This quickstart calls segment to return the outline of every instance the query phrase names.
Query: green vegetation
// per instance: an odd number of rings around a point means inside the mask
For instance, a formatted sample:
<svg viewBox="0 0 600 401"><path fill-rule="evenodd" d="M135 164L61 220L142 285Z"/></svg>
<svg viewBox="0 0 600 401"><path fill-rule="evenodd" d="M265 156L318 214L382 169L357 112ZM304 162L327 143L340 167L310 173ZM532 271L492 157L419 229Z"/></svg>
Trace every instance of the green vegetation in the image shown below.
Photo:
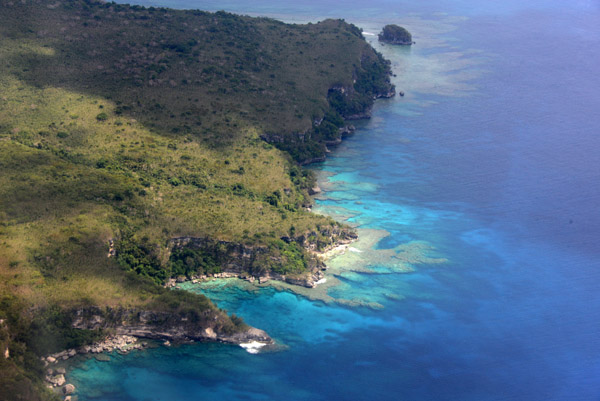
<svg viewBox="0 0 600 401"><path fill-rule="evenodd" d="M364 41L358 28L336 19L308 25L287 25L270 19L242 17L220 12L181 11L80 0L64 2L36 1L3 2L0 29L0 315L0 346L10 348L10 359L0 358L0 390L29 399L49 399L41 385L39 355L95 340L103 332L72 329L72 310L89 307L161 311L205 319L207 315L219 317L219 328L228 333L245 327L238 317L228 318L204 297L164 289L161 285L168 277L219 272L228 254L214 247L171 249L172 238L191 237L261 249L248 269L249 274L301 274L315 263L298 238L313 238L319 248L333 240L327 233L340 228L330 219L305 211L310 202L307 190L314 185L314 177L295 163L324 155L325 143L339 138L344 117L364 111L377 96L389 91L389 65ZM111 239L117 255L109 257Z"/></svg>
<svg viewBox="0 0 600 401"><path fill-rule="evenodd" d="M173 251L168 264L171 273L171 277L175 277L182 276L191 277L194 275L199 275L212 274L221 272L221 267L217 262L214 253L207 249L196 249L189 247L185 247Z"/></svg>
<svg viewBox="0 0 600 401"><path fill-rule="evenodd" d="M386 25L381 32L378 37L380 41L392 44L403 45L413 45L412 36L405 28L392 24L390 25Z"/></svg>

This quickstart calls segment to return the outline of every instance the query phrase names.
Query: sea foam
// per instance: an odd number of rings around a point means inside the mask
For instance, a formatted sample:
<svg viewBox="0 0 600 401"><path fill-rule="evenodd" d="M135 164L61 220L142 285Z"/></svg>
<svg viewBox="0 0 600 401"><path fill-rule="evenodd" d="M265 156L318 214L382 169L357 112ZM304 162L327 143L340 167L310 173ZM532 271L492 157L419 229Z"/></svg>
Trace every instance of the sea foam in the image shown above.
<svg viewBox="0 0 600 401"><path fill-rule="evenodd" d="M251 342L238 344L248 352L252 354L256 354L260 352L260 349L266 345L267 344L263 343L257 341L253 341Z"/></svg>

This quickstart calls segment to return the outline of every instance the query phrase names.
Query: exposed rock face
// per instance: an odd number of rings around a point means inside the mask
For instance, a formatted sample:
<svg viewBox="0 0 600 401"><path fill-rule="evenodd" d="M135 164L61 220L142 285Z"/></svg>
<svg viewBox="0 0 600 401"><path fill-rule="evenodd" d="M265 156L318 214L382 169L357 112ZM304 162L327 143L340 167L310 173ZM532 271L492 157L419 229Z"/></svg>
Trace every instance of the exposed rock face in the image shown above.
<svg viewBox="0 0 600 401"><path fill-rule="evenodd" d="M332 226L322 227L317 231L307 232L296 236L292 239L306 249L315 252L321 252L327 249L327 248L355 241L358 237L357 233L354 230L339 226Z"/></svg>
<svg viewBox="0 0 600 401"><path fill-rule="evenodd" d="M374 100L384 98L391 98L395 96L395 86L388 82L385 86L376 89L369 95L371 100L367 104L363 104L362 107L356 108L356 102L350 100L359 96L353 86L334 86L329 89L329 98L336 97L354 105L351 112L347 110L340 110L340 113L345 120L349 121L353 120L370 119Z"/></svg>
<svg viewBox="0 0 600 401"><path fill-rule="evenodd" d="M198 249L208 250L219 263L222 268L221 272L213 276L222 278L235 277L245 278L248 274L259 279L260 284L265 280L276 280L310 288L314 287L316 282L322 278L322 270L327 266L317 257L316 253L335 245L345 244L355 240L358 236L353 230L335 225L322 227L317 231L306 232L295 236L284 237L280 238L287 243L294 242L309 252L306 260L307 266L305 273L293 275L285 275L259 268L265 258L275 263L280 262L277 256L272 254L268 247L258 245L252 246L231 242L214 240L206 238L184 237L172 239L169 248L174 249L188 247ZM170 280L170 286L175 286L175 280Z"/></svg>
<svg viewBox="0 0 600 401"><path fill-rule="evenodd" d="M169 244L169 248L176 249L187 247L209 251L212 254L222 267L222 271L225 272L240 274L244 272L252 272L253 263L257 258L269 256L269 249L265 246L251 246L233 242L223 241L216 241L209 238L187 237L179 237L171 240Z"/></svg>
<svg viewBox="0 0 600 401"><path fill-rule="evenodd" d="M382 32L378 35L379 41L395 45L411 45L415 42L412 41L412 35L404 28L397 25L387 25L383 28Z"/></svg>
<svg viewBox="0 0 600 401"><path fill-rule="evenodd" d="M75 390L75 386L72 384L66 384L63 388L63 393L66 395L72 394Z"/></svg>
<svg viewBox="0 0 600 401"><path fill-rule="evenodd" d="M168 340L176 342L203 341L218 341L238 344L243 342L256 341L272 343L272 339L264 331L250 327L240 332L230 332L224 327L218 314L212 310L206 310L203 316L178 314L170 312L147 311L132 309L101 309L97 307L80 308L74 312L72 327L80 329L111 329L118 335L126 335L161 340Z"/></svg>
<svg viewBox="0 0 600 401"><path fill-rule="evenodd" d="M64 385L66 381L64 375L60 374L60 375L51 376L46 378L48 382L52 384L54 386L60 386Z"/></svg>
<svg viewBox="0 0 600 401"><path fill-rule="evenodd" d="M314 195L318 194L322 192L321 188L318 186L314 186L314 187L309 189L309 193L310 195Z"/></svg>
<svg viewBox="0 0 600 401"><path fill-rule="evenodd" d="M317 163L325 161L326 159L325 155L317 157L316 157L304 160L300 162L300 165L308 165L313 163Z"/></svg>

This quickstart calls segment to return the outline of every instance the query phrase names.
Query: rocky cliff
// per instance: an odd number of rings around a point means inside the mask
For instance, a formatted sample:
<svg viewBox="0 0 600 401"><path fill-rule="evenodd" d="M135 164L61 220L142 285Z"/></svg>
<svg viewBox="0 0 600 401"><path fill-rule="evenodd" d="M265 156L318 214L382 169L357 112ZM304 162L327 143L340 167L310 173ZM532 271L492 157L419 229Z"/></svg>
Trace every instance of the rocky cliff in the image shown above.
<svg viewBox="0 0 600 401"><path fill-rule="evenodd" d="M281 238L282 243L300 246L304 251L301 255L305 268L301 271L288 271L285 265L291 262L286 258L286 249L277 246L259 245L252 245L223 241L218 241L208 238L182 237L172 239L169 244L170 249L175 252L187 249L196 250L208 254L218 263L220 268L218 272L213 274L218 277L235 277L246 278L252 281L256 278L260 281L269 280L277 280L310 288L324 276L322 272L326 267L318 254L335 246L354 241L357 237L356 232L349 228L336 225L331 225L293 236L286 236Z"/></svg>
<svg viewBox="0 0 600 401"><path fill-rule="evenodd" d="M107 308L89 307L74 310L72 325L76 329L97 330L107 330L119 335L129 335L137 337L178 342L201 341L216 341L237 344L255 341L269 344L274 342L266 332L246 325L239 327L230 325L223 312L216 310L206 310L200 313L190 310L177 312L118 308Z"/></svg>

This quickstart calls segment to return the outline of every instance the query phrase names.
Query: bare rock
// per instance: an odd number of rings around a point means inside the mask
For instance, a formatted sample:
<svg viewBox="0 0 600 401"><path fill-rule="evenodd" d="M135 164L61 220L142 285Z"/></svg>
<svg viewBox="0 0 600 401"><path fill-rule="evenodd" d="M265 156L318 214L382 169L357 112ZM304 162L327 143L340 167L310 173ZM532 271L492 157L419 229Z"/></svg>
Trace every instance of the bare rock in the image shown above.
<svg viewBox="0 0 600 401"><path fill-rule="evenodd" d="M309 189L309 194L312 195L313 195L321 193L321 190L319 186L315 186L315 187Z"/></svg>
<svg viewBox="0 0 600 401"><path fill-rule="evenodd" d="M56 386L60 386L64 385L66 381L64 376L63 374L59 374L54 376L48 377L48 381L53 385Z"/></svg>
<svg viewBox="0 0 600 401"><path fill-rule="evenodd" d="M63 388L63 393L66 395L72 394L75 390L75 386L72 384L66 384Z"/></svg>
<svg viewBox="0 0 600 401"><path fill-rule="evenodd" d="M211 327L209 327L204 330L204 333L207 338L215 339L217 336L217 335Z"/></svg>

